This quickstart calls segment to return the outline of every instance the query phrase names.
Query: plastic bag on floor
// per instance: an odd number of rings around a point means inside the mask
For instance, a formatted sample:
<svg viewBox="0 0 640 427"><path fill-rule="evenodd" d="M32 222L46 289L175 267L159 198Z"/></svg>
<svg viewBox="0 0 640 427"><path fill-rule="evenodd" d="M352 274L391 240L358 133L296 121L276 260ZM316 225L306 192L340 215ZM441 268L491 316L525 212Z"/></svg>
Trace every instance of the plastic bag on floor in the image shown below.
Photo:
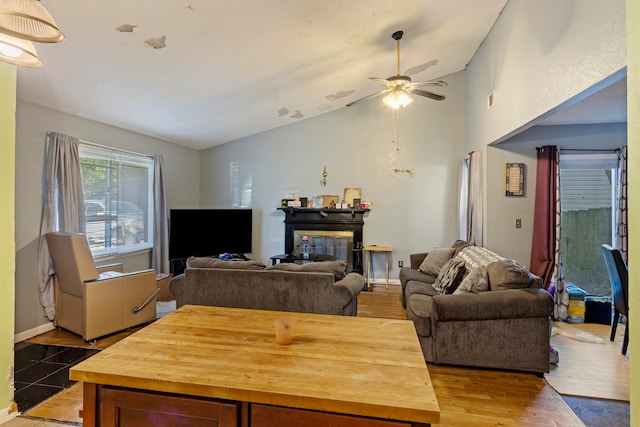
<svg viewBox="0 0 640 427"><path fill-rule="evenodd" d="M573 339L584 342L596 343L600 344L605 341L601 338L596 336L590 333L565 323L559 322L554 322L553 325L551 335L558 335Z"/></svg>

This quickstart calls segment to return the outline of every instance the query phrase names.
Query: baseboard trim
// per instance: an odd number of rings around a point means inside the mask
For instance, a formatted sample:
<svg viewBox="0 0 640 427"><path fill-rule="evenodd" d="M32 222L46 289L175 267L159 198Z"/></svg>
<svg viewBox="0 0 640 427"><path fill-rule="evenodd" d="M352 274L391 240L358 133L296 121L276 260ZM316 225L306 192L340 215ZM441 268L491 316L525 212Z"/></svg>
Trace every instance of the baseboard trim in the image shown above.
<svg viewBox="0 0 640 427"><path fill-rule="evenodd" d="M11 406L0 410L0 424L3 424L8 421L16 417L19 413L17 410L17 406L15 402L11 402Z"/></svg>
<svg viewBox="0 0 640 427"><path fill-rule="evenodd" d="M41 334L48 332L56 328L52 322L47 323L28 330L18 333L14 335L14 342L16 343L21 342L34 337Z"/></svg>

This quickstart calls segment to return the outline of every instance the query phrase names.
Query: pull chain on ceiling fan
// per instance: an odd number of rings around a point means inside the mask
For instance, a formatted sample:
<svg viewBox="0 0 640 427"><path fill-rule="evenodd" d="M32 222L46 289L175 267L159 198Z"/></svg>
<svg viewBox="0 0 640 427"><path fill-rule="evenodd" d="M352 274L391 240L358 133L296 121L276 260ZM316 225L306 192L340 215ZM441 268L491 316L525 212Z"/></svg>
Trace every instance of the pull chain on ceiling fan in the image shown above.
<svg viewBox="0 0 640 427"><path fill-rule="evenodd" d="M400 74L400 41L403 35L403 31L397 31L392 34L392 38L397 41L397 74L386 79L375 77L369 77L370 80L376 81L384 84L386 88L377 92L347 104L347 108L359 102L375 98L382 95L387 94L383 101L388 107L396 109L403 107L409 104L412 100L409 93L429 98L434 100L441 101L445 99L444 95L420 89L419 87L447 86L446 82L438 80L418 82L412 82L409 76Z"/></svg>

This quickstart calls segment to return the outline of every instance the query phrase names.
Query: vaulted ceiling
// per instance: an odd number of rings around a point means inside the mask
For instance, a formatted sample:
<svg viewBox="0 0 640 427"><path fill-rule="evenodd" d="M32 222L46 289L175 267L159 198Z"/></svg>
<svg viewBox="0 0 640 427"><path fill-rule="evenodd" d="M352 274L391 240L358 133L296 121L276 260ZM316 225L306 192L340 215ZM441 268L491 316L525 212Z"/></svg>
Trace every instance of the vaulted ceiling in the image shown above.
<svg viewBox="0 0 640 427"><path fill-rule="evenodd" d="M108 0L41 0L67 38L61 43L35 45L44 66L40 68L18 68L18 99L66 113L155 137L199 150L285 125L341 108L347 103L380 90L382 85L367 78L395 76L397 69L396 41L390 35L402 29L400 72L420 81L438 79L466 68L508 0L289 0ZM626 81L618 83L568 108L561 108L544 117L540 124L588 123L602 121L626 121ZM415 102L438 102L422 97ZM446 95L447 87L436 89Z"/></svg>
<svg viewBox="0 0 640 427"><path fill-rule="evenodd" d="M202 149L345 107L346 103L381 89L380 84L367 79L372 76L385 78L397 73L396 41L390 35L397 30L404 30L401 46L401 71L416 80L430 80L463 70L469 62L496 20L507 0L404 0L397 2L386 0L241 0L227 1L205 0L67 0L63 1L41 0L67 38L62 43L35 45L43 64L42 68L20 68L18 72L18 99L45 107L163 139L196 149ZM423 97L415 102L437 102ZM437 89L445 95L448 88Z"/></svg>

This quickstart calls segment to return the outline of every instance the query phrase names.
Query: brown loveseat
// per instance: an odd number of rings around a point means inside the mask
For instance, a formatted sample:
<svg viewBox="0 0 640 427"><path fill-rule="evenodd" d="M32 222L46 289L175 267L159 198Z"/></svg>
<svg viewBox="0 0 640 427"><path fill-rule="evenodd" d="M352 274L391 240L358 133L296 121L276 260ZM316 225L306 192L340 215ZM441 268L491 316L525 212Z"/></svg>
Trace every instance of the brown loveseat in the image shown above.
<svg viewBox="0 0 640 427"><path fill-rule="evenodd" d="M265 265L257 261L224 261L213 258L192 258L187 259L187 267L184 273L173 278L169 284L169 290L176 298L177 307L188 304L324 314L346 315L357 316L357 297L364 287L364 278L358 273L346 273L346 263L339 261L329 261L304 264L279 264L265 268Z"/></svg>
<svg viewBox="0 0 640 427"><path fill-rule="evenodd" d="M549 371L550 315L553 309L553 300L549 293L542 288L542 280L514 261L508 260L486 249L458 241L450 248L435 249L429 253L411 255L411 266L400 270L403 303L406 307L408 319L413 320L426 361L435 363L525 371L541 374Z"/></svg>

